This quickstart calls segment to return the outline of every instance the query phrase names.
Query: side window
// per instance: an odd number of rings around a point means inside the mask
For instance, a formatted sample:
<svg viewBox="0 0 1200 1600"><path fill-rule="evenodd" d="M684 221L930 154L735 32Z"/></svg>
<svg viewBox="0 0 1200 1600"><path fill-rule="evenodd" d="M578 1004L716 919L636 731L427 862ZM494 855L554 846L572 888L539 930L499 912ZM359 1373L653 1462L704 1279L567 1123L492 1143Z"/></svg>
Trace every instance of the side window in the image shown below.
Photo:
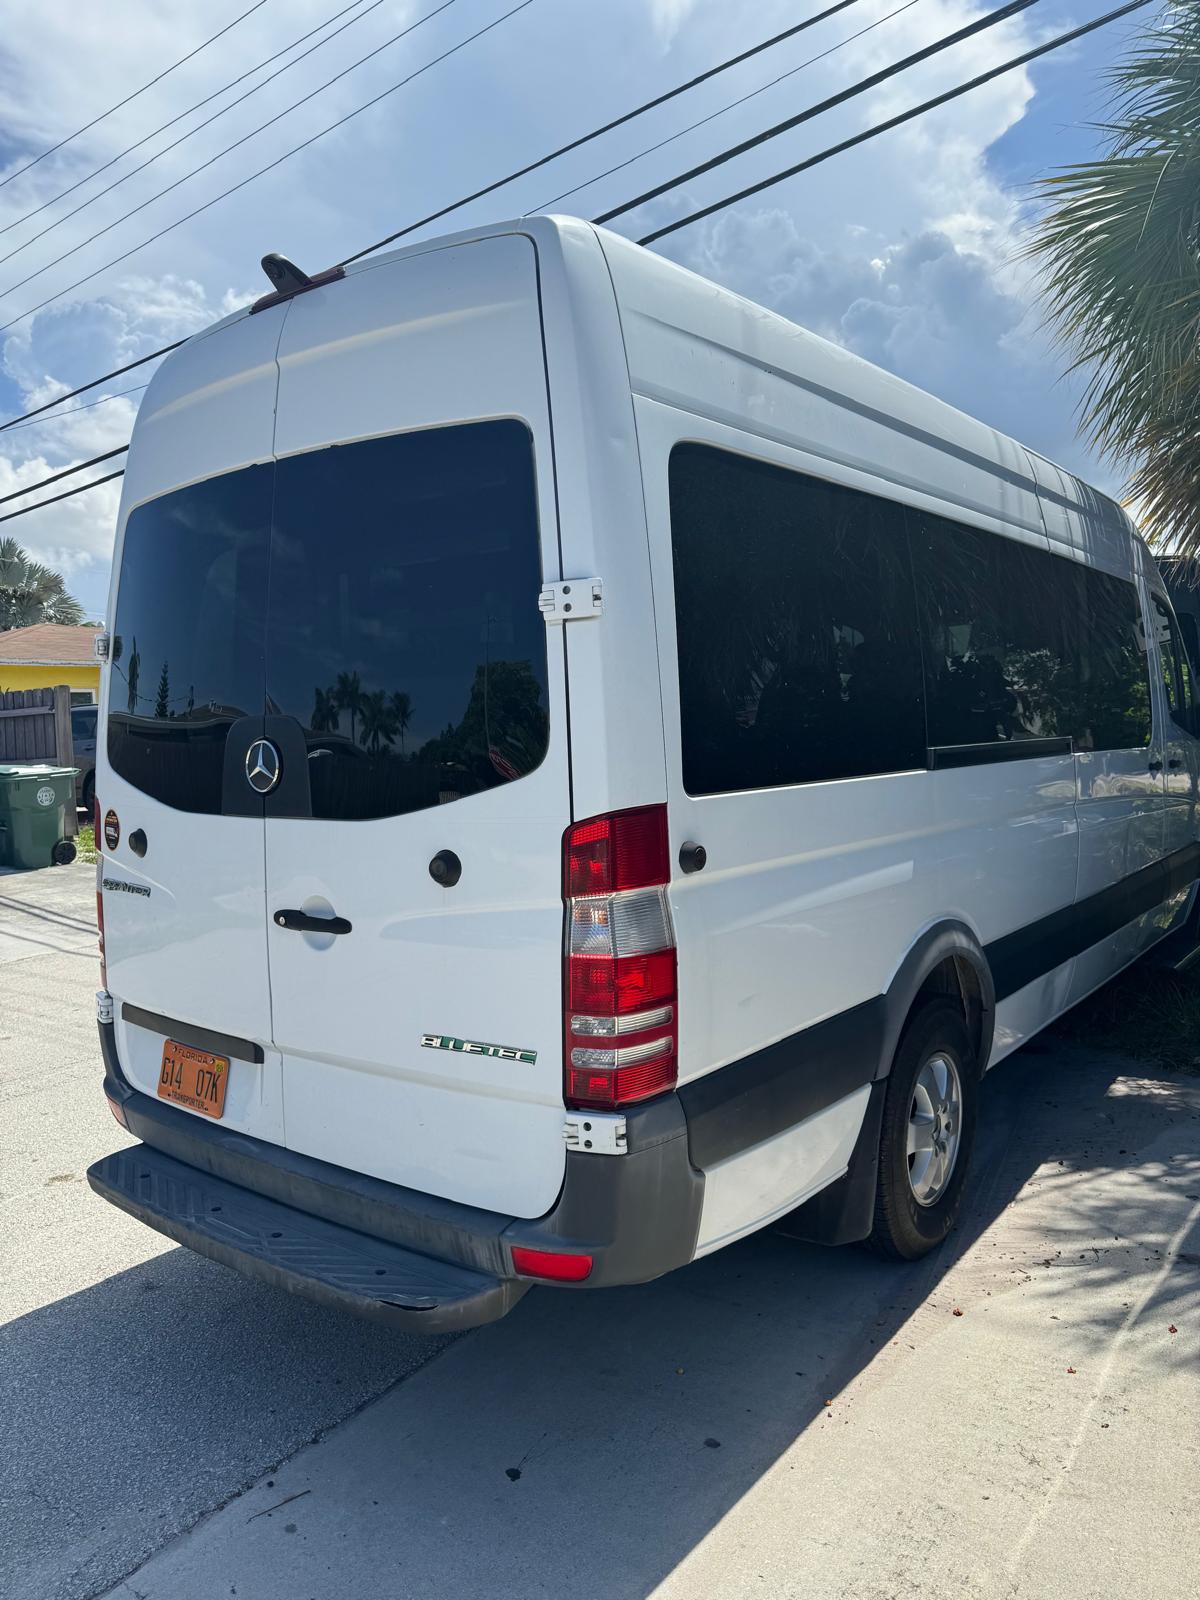
<svg viewBox="0 0 1200 1600"><path fill-rule="evenodd" d="M1190 731L1193 727L1194 686L1191 666L1175 616L1166 601L1157 595L1151 595L1153 616L1168 706L1175 724Z"/></svg>
<svg viewBox="0 0 1200 1600"><path fill-rule="evenodd" d="M1073 716L1076 748L1103 751L1146 747L1151 741L1151 721L1149 668L1137 591L1132 583L1088 567L1079 567L1083 598L1083 627L1074 692Z"/></svg>
<svg viewBox="0 0 1200 1600"><path fill-rule="evenodd" d="M937 749L1050 739L1066 740L1073 734L1070 706L1080 603L1077 569L1073 564L1009 539L926 514L914 514L914 551L924 647L930 747Z"/></svg>
<svg viewBox="0 0 1200 1600"><path fill-rule="evenodd" d="M680 443L671 454L669 474L680 688L684 787L699 795L893 772L926 767L921 665L904 510L891 502L706 445Z"/></svg>

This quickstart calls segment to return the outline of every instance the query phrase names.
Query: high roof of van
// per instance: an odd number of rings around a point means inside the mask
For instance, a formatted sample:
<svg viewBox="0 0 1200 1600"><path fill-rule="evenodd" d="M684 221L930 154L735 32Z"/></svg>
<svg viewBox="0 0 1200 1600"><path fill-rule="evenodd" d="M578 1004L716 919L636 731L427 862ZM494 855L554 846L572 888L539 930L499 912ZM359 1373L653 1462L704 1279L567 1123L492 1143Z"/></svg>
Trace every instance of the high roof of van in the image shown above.
<svg viewBox="0 0 1200 1600"><path fill-rule="evenodd" d="M1130 518L1116 502L1047 458L919 388L787 319L623 237L577 218L547 215L527 217L444 235L366 258L346 268L347 288L357 278L407 259L516 233L530 238L537 251L539 284L549 341L556 336L551 310L587 319L599 294L615 293L629 384L635 396L728 423L731 428L802 449L818 472L822 461L863 472L881 492L1030 537L1121 575L1154 568ZM189 346L252 316L247 307L207 329L162 363L141 408L149 418L163 376L185 359ZM250 340L247 362L262 361L261 340ZM607 271L594 271L598 251ZM336 282L324 293L339 294Z"/></svg>

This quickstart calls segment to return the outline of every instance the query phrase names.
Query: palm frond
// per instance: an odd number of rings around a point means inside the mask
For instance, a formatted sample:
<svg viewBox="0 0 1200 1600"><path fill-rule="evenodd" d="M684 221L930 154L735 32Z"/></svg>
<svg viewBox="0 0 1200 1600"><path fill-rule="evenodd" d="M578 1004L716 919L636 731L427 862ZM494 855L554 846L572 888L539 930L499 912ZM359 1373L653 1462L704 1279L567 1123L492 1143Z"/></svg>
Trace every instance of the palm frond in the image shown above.
<svg viewBox="0 0 1200 1600"><path fill-rule="evenodd" d="M1028 251L1040 269L1051 324L1071 358L1071 367L1087 374L1081 405L1081 428L1100 450L1127 470L1130 495L1140 500L1152 538L1200 554L1200 246L1200 0L1180 0L1108 75L1114 94L1113 117L1102 126L1109 144L1105 157L1053 173L1037 186L1044 206Z"/></svg>

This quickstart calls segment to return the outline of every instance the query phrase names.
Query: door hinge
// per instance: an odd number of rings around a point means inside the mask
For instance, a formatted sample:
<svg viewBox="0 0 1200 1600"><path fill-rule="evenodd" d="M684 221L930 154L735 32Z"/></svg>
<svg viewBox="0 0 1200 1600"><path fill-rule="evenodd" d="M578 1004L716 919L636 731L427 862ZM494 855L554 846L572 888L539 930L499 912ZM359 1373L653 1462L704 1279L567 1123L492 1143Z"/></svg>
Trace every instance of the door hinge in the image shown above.
<svg viewBox="0 0 1200 1600"><path fill-rule="evenodd" d="M103 662L109 660L111 636L107 633L101 633L94 638L94 652L96 659Z"/></svg>
<svg viewBox="0 0 1200 1600"><path fill-rule="evenodd" d="M110 992L106 990L96 991L96 1012L98 1024L110 1024L114 1022L115 1010L113 998Z"/></svg>
<svg viewBox="0 0 1200 1600"><path fill-rule="evenodd" d="M603 586L600 577L574 579L548 584L540 591L538 605L547 624L557 624L597 617L603 614Z"/></svg>
<svg viewBox="0 0 1200 1600"><path fill-rule="evenodd" d="M626 1117L620 1113L568 1112L564 1127L564 1137L568 1150L610 1155L624 1155L628 1153Z"/></svg>

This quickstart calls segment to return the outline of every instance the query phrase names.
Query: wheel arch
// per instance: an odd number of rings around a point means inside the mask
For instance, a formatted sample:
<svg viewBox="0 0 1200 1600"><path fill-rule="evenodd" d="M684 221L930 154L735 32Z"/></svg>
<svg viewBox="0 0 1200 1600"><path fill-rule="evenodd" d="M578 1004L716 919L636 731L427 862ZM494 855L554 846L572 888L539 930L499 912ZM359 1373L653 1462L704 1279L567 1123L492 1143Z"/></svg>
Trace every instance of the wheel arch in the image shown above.
<svg viewBox="0 0 1200 1600"><path fill-rule="evenodd" d="M995 1026L995 989L986 955L972 930L962 921L946 920L925 930L902 959L884 995L884 1022L876 1079L887 1078L902 1034L914 1008L924 995L950 995L960 1006L975 1047L981 1076L990 1054Z"/></svg>

